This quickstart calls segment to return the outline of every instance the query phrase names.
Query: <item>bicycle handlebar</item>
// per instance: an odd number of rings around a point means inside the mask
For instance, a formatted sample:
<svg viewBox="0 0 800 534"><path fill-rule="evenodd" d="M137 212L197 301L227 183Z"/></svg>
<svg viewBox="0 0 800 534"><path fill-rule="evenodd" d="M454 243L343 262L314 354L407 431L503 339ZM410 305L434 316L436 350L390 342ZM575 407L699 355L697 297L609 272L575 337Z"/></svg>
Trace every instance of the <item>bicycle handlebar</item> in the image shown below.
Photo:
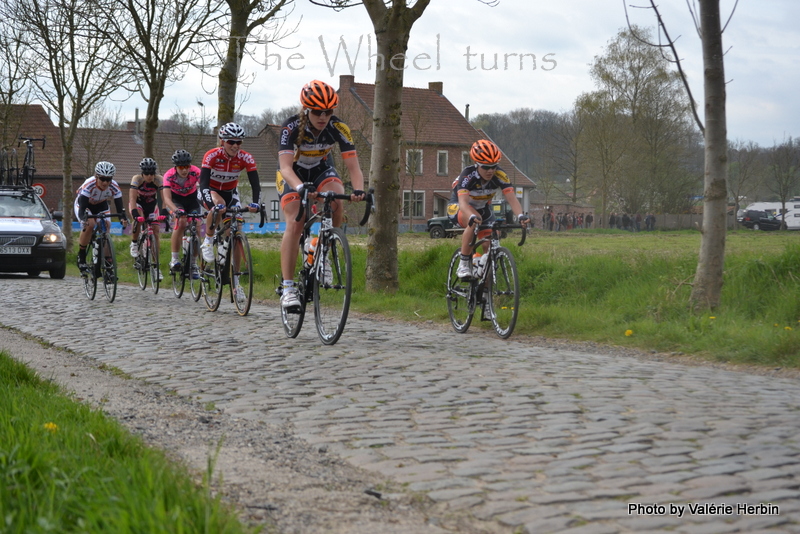
<svg viewBox="0 0 800 534"><path fill-rule="evenodd" d="M27 142L26 143L26 144L30 143L31 144L36 141L41 141L42 143L42 149L44 149L46 144L46 135L41 138L32 138L23 136L19 136L18 140ZM17 145L20 146L20 144Z"/></svg>
<svg viewBox="0 0 800 534"><path fill-rule="evenodd" d="M300 206L295 221L301 221L305 214L309 194L316 192L316 188L312 182L303 183ZM370 188L368 192L366 192L365 197L366 205L365 214L359 223L359 226L363 226L367 221L374 207L374 188ZM341 194L330 191L317 192L317 198L322 198L326 203L336 199L345 200L351 200L351 194Z"/></svg>
<svg viewBox="0 0 800 534"><path fill-rule="evenodd" d="M226 213L240 214L241 213L249 213L249 206L232 206L225 208ZM221 208L218 206L214 206L211 210L214 214L212 218L210 231L211 230L215 229L218 223L217 219L220 214ZM266 209L265 204L261 203L257 212L260 214L260 219L259 228L261 228L265 225L266 219Z"/></svg>
<svg viewBox="0 0 800 534"><path fill-rule="evenodd" d="M470 246L474 248L477 238L478 231L482 229L500 230L509 229L522 229L522 236L520 241L517 246L521 246L525 243L527 235L527 227L520 224L511 224L501 220L497 220L490 224L480 224L475 228L472 240ZM475 225L475 219L473 215L469 221L468 227L471 227Z"/></svg>

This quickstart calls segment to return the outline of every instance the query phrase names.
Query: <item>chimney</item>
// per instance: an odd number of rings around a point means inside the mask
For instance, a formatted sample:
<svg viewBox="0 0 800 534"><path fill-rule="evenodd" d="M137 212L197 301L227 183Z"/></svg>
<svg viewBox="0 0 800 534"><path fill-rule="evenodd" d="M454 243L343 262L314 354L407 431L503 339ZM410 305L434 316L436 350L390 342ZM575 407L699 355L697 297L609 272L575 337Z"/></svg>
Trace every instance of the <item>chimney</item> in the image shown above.
<svg viewBox="0 0 800 534"><path fill-rule="evenodd" d="M134 130L134 131L136 135L139 135L140 131L139 111L138 107L136 108L135 109Z"/></svg>
<svg viewBox="0 0 800 534"><path fill-rule="evenodd" d="M339 92L348 92L354 83L354 75L340 75Z"/></svg>
<svg viewBox="0 0 800 534"><path fill-rule="evenodd" d="M441 82L429 82L429 90L436 91L439 95L443 95L443 82L439 81Z"/></svg>
<svg viewBox="0 0 800 534"><path fill-rule="evenodd" d="M468 122L469 120L469 104L466 104L465 111L465 118Z"/></svg>

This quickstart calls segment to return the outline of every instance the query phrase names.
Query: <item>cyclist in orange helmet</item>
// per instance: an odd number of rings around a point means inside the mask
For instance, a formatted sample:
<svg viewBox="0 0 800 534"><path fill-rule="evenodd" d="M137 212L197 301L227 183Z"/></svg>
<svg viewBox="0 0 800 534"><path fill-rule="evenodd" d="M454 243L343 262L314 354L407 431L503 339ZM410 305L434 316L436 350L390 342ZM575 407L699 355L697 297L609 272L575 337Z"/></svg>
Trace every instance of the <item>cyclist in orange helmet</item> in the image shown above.
<svg viewBox="0 0 800 534"><path fill-rule="evenodd" d="M294 311L301 306L293 280L299 249L299 240L305 221L295 221L299 208L300 195L304 183L313 181L316 192L332 191L343 195L345 191L341 177L333 166L330 154L334 146L338 144L344 163L352 182L352 201L364 200L364 177L358 161L356 150L349 127L333 114L339 100L335 90L327 83L314 79L303 87L300 94L301 111L284 121L279 143L279 169L277 173L276 185L286 222L286 227L281 246L281 266L284 289L280 304L289 311ZM343 220L343 209L338 201L333 201L333 222L336 227L340 227Z"/></svg>
<svg viewBox="0 0 800 534"><path fill-rule="evenodd" d="M501 155L499 148L489 140L482 139L475 142L470 149L470 156L476 164L465 167L453 183L451 198L447 211L450 219L457 226L468 228L471 219L475 218L475 224L490 223L495 220L494 213L491 207L491 202L496 192L500 190L520 223L526 227L530 219L523 213L521 205L516 197L514 188L507 175L499 166ZM456 275L462 279L469 279L473 277L471 248L472 232L466 231L462 234L461 259ZM478 235L482 237L490 231L487 230Z"/></svg>

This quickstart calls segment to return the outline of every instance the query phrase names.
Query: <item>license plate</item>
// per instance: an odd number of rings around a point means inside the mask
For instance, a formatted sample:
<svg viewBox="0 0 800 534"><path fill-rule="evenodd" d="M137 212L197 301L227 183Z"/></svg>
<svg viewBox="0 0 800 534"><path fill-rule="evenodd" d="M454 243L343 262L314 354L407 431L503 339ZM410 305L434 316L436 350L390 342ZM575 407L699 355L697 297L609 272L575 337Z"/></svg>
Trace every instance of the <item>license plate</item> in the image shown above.
<svg viewBox="0 0 800 534"><path fill-rule="evenodd" d="M27 246L0 246L0 254L12 255L15 254L31 254L31 247Z"/></svg>

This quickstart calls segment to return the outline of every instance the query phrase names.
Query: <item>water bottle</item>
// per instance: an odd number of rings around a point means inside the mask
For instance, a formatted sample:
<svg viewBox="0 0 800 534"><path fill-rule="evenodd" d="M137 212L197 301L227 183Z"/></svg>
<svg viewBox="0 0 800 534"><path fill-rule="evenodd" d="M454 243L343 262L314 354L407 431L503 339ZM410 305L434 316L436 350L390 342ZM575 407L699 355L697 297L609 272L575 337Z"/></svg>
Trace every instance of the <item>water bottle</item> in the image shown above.
<svg viewBox="0 0 800 534"><path fill-rule="evenodd" d="M96 242L92 247L92 265L96 265L97 264L98 252L98 246Z"/></svg>
<svg viewBox="0 0 800 534"><path fill-rule="evenodd" d="M183 236L182 241L182 248L183 254L184 256L188 255L190 240L191 239L187 236Z"/></svg>
<svg viewBox="0 0 800 534"><path fill-rule="evenodd" d="M222 242L220 246L218 247L219 255L219 263L224 263L227 253L227 248L228 244L227 240Z"/></svg>
<svg viewBox="0 0 800 534"><path fill-rule="evenodd" d="M483 255L477 254L473 256L473 265L475 269L475 276L479 278L482 274L485 267L488 255Z"/></svg>
<svg viewBox="0 0 800 534"><path fill-rule="evenodd" d="M316 247L318 238L314 237L313 239L306 239L304 246L304 266L309 267L313 264L314 258L314 254Z"/></svg>

